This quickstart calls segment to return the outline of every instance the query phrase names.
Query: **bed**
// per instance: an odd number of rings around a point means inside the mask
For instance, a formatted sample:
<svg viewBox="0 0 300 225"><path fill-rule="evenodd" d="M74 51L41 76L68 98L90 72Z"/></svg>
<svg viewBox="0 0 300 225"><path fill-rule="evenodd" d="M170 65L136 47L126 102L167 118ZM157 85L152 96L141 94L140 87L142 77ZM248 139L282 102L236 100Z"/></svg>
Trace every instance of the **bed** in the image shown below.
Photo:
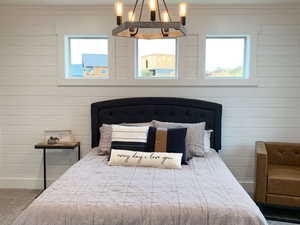
<svg viewBox="0 0 300 225"><path fill-rule="evenodd" d="M211 147L215 149L211 151L203 158L194 158L185 166L181 169L166 169L135 167L108 167L106 157L97 155L96 151L91 151L80 161L73 166L38 197L16 220L13 225L263 225L267 224L263 216L256 205L236 180L217 154L221 147L221 124L222 106L215 103L196 100L173 98L132 98L93 103L91 109L92 137L92 147L98 146L100 134L99 127L104 123L113 124L126 122L130 123L147 122L153 120L158 120L172 122L194 122L205 121L208 129L213 129L214 133L211 137Z"/></svg>

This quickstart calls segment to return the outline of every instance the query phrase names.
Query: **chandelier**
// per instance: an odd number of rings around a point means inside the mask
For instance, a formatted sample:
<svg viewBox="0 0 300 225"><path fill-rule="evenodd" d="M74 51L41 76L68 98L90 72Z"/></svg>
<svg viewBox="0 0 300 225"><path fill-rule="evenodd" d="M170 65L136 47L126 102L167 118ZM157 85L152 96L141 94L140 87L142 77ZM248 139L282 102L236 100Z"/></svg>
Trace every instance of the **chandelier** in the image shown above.
<svg viewBox="0 0 300 225"><path fill-rule="evenodd" d="M185 27L186 23L187 3L179 3L179 13L180 21L173 21L170 15L168 7L165 0L148 0L150 19L149 21L143 21L143 15L145 0L141 0L141 4L139 4L139 0L136 0L133 10L128 12L128 20L123 23L123 3L120 1L115 2L115 7L117 18L117 26L112 32L113 36L124 37L128 37L142 39L151 39L174 38L180 37L186 35L186 31Z"/></svg>

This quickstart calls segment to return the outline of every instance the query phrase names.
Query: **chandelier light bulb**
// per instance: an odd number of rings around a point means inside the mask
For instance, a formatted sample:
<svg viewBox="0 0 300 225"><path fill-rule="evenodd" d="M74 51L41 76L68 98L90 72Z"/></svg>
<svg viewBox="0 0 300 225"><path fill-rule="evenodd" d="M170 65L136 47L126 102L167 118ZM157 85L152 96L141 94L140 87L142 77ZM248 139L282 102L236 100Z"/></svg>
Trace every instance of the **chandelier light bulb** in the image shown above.
<svg viewBox="0 0 300 225"><path fill-rule="evenodd" d="M179 8L179 14L180 20L182 25L185 26L186 24L187 7L187 4L185 3L180 3Z"/></svg>
<svg viewBox="0 0 300 225"><path fill-rule="evenodd" d="M117 17L118 16L122 16L123 12L123 3L121 1L117 1L115 4L115 9Z"/></svg>
<svg viewBox="0 0 300 225"><path fill-rule="evenodd" d="M134 16L133 11L129 11L128 14L128 21L133 22L135 21L135 14Z"/></svg>
<svg viewBox="0 0 300 225"><path fill-rule="evenodd" d="M163 22L169 22L169 15L167 11L164 11L162 16L163 20Z"/></svg>
<svg viewBox="0 0 300 225"><path fill-rule="evenodd" d="M151 11L156 11L156 0L149 0L149 7Z"/></svg>
<svg viewBox="0 0 300 225"><path fill-rule="evenodd" d="M162 15L162 20L164 23L168 23L170 20L168 12L165 10ZM169 34L169 28L165 28L167 27L163 28L163 35L164 37L168 37L169 36L168 32Z"/></svg>
<svg viewBox="0 0 300 225"><path fill-rule="evenodd" d="M182 17L186 17L187 13L187 4L185 3L180 3L179 8L179 16Z"/></svg>
<svg viewBox="0 0 300 225"><path fill-rule="evenodd" d="M151 21L155 21L156 19L156 0L149 0L148 4L149 2L150 15L150 19Z"/></svg>
<svg viewBox="0 0 300 225"><path fill-rule="evenodd" d="M121 1L117 1L116 3L115 1L115 9L117 17L117 25L121 25L122 23L123 7L123 3Z"/></svg>

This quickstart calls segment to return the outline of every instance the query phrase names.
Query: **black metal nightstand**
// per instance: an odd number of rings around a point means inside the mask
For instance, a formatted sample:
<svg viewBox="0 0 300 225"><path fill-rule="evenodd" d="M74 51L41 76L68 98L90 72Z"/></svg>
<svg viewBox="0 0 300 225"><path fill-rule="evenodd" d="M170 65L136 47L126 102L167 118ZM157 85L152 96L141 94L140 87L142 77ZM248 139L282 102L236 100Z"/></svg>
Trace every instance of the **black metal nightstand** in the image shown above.
<svg viewBox="0 0 300 225"><path fill-rule="evenodd" d="M73 149L73 151L76 147L78 150L78 161L79 161L81 156L80 147L80 142L72 142L68 143L52 144L43 143L40 143L36 145L35 144L35 149L43 149L43 160L44 178L44 191L47 187L46 168L46 150L49 149Z"/></svg>

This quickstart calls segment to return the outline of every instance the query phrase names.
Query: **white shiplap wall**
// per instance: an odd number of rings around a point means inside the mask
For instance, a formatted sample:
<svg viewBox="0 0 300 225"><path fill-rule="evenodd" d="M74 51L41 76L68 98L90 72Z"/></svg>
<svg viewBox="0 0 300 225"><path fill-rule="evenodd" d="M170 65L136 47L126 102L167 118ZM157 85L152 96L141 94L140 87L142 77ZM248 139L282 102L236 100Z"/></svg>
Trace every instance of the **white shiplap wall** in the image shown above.
<svg viewBox="0 0 300 225"><path fill-rule="evenodd" d="M4 7L0 7L0 187L29 188L38 188L42 186L42 153L33 148L34 144L42 139L44 129L72 129L77 139L81 141L83 153L88 152L90 144L90 104L97 101L125 97L148 96L170 96L202 99L222 103L224 108L223 125L223 149L221 156L232 171L249 192L253 192L255 171L254 144L256 140L300 142L300 21L300 6L218 6L198 6L190 7L189 18L189 30L191 34L198 36L195 40L200 40L204 33L218 33L251 32L257 35L255 60L257 64L256 75L258 87L179 87L124 87L61 87L57 86L58 74L58 63L57 56L59 51L57 33L66 31L72 27L88 33L92 30L109 34L115 20L111 8L107 7ZM203 64L201 54L194 51L201 48L201 43L182 40L182 54L189 59L183 66L186 77L192 79L198 76ZM132 50L125 42L117 41L115 53L115 75L126 80L133 70ZM70 151L57 151L49 153L48 177L55 179L70 165L76 161L76 154Z"/></svg>

